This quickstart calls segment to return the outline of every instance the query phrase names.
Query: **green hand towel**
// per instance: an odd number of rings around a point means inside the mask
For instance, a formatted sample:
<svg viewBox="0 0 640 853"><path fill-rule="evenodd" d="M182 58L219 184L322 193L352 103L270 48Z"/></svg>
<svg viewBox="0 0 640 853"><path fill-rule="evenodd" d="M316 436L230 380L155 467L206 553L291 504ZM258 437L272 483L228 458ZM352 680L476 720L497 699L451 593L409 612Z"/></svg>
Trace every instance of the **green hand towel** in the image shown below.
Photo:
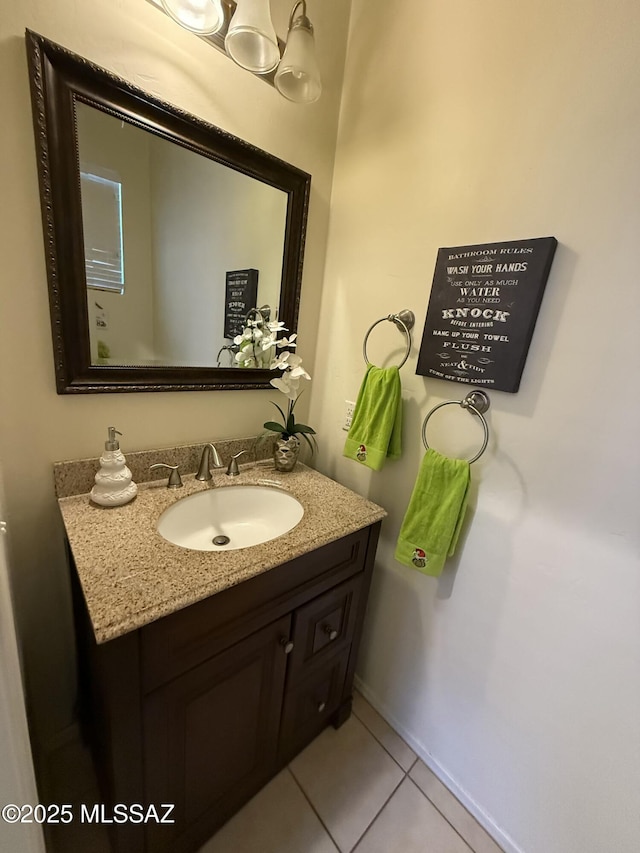
<svg viewBox="0 0 640 853"><path fill-rule="evenodd" d="M470 480L470 467L466 460L450 459L429 448L423 459L397 542L395 557L397 561L431 576L439 576L443 569L446 558L454 553L464 517Z"/></svg>
<svg viewBox="0 0 640 853"><path fill-rule="evenodd" d="M351 426L346 441L343 455L356 461L374 470L381 470L386 458L398 459L401 454L402 409L401 388L398 366L382 369L369 364L357 397Z"/></svg>

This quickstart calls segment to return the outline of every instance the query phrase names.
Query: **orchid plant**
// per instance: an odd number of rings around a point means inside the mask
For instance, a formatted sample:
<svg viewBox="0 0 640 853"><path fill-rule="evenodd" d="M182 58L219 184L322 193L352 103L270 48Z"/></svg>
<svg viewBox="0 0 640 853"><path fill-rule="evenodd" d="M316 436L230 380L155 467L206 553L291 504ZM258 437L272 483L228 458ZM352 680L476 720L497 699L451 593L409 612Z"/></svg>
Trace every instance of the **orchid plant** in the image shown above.
<svg viewBox="0 0 640 853"><path fill-rule="evenodd" d="M294 411L296 403L301 393L299 386L302 379L311 380L310 376L302 366L302 358L291 351L296 345L296 333L276 341L275 336L281 331L287 331L281 322L268 323L269 329L273 335L273 340L276 350L287 348L284 352L276 353L270 364L271 369L278 369L282 371L281 376L270 381L271 385L283 393L289 399L286 411L273 401L273 405L277 408L282 418L282 424L274 421L268 421L263 424L265 429L278 433L281 439L286 440L300 436L305 440L313 453L316 445L315 430L309 426L295 421Z"/></svg>
<svg viewBox="0 0 640 853"><path fill-rule="evenodd" d="M282 324L275 322L266 323L260 314L260 319L247 319L242 333L234 338L234 344L240 348L234 357L240 367L251 368L270 368L275 351L276 337L279 328Z"/></svg>

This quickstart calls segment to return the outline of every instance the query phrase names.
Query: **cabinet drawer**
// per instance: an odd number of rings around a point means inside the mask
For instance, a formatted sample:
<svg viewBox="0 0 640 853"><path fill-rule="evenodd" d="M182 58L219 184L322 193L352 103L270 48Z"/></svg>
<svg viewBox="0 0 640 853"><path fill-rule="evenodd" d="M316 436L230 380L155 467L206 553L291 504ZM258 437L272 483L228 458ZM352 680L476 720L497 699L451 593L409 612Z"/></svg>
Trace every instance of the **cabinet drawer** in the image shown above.
<svg viewBox="0 0 640 853"><path fill-rule="evenodd" d="M278 618L359 572L364 568L371 528L365 528L266 572L148 625L141 629L141 667L143 675L143 692L147 693L185 672Z"/></svg>
<svg viewBox="0 0 640 853"><path fill-rule="evenodd" d="M307 672L350 646L354 631L359 593L362 578L360 574L296 610L294 616L292 637L294 645L290 658L287 680L287 689L292 689L300 677L304 677Z"/></svg>
<svg viewBox="0 0 640 853"><path fill-rule="evenodd" d="M299 681L297 686L286 694L280 732L279 763L285 763L296 754L325 727L331 714L335 712L341 701L349 655L348 649L340 655L332 657L308 677Z"/></svg>

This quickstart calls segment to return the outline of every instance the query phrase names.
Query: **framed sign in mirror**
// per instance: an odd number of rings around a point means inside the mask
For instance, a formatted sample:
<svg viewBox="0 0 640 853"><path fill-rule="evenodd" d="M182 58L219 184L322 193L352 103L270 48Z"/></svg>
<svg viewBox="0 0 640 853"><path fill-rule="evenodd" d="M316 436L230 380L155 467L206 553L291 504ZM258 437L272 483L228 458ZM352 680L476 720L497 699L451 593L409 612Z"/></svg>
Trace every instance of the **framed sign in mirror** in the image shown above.
<svg viewBox="0 0 640 853"><path fill-rule="evenodd" d="M251 315L257 307L259 271L254 269L228 271L226 275L224 326L224 335L225 339L233 340L236 336L242 334L247 317Z"/></svg>
<svg viewBox="0 0 640 853"><path fill-rule="evenodd" d="M59 394L128 391L245 389L268 388L272 373L264 368L217 367L219 352L232 344L225 321L228 270L260 270L255 304L271 306L271 318L280 320L291 333L297 327L310 185L309 174L153 96L41 36L26 32L39 175L57 389Z"/></svg>

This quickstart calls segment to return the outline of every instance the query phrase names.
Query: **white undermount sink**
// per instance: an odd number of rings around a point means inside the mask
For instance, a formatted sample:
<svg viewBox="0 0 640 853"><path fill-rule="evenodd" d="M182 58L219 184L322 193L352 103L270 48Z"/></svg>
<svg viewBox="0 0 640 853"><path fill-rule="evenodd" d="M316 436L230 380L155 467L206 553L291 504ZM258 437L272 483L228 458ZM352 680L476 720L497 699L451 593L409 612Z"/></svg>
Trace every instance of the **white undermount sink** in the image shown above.
<svg viewBox="0 0 640 853"><path fill-rule="evenodd" d="M193 550L210 551L225 551L248 547L266 542L286 533L296 526L302 518L304 510L299 501L288 493L272 487L255 485L219 487L196 493L181 499L166 509L159 518L157 529L161 536L173 544Z"/></svg>

